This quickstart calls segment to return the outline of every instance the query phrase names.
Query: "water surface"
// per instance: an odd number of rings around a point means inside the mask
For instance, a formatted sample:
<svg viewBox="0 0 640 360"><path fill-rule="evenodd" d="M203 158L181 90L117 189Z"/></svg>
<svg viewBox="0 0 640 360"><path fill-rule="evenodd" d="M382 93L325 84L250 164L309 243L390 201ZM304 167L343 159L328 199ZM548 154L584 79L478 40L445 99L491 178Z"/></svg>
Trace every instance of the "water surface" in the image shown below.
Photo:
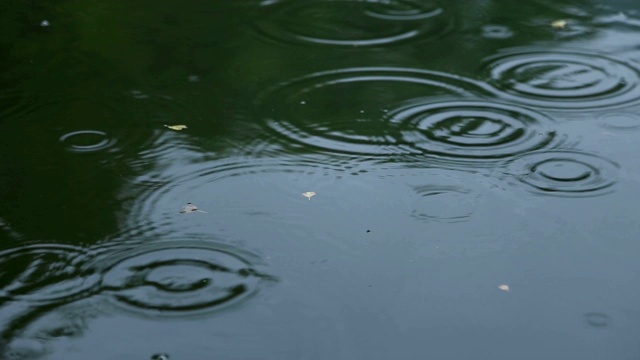
<svg viewBox="0 0 640 360"><path fill-rule="evenodd" d="M640 12L633 1L465 1L245 0L171 3L166 1L119 3L63 1L53 4L11 1L0 14L3 66L0 91L1 148L0 191L0 359L538 359L637 359L640 292L638 287L640 150Z"/></svg>

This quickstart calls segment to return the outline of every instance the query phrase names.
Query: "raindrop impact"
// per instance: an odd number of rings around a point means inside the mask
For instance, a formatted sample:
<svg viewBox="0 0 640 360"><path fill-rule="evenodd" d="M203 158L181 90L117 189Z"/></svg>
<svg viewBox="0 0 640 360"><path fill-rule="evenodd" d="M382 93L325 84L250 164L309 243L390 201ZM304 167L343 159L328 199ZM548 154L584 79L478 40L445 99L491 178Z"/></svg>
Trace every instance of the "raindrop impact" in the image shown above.
<svg viewBox="0 0 640 360"><path fill-rule="evenodd" d="M587 197L605 194L610 192L617 181L618 165L610 161L595 155L573 151L559 151L544 151L531 153L510 161L506 165L508 174L512 175L517 180L516 184L525 185L528 190L539 194L556 196L577 197Z"/></svg>
<svg viewBox="0 0 640 360"><path fill-rule="evenodd" d="M257 257L249 252L217 243L200 241L172 241L140 246L110 254L105 254L97 265L102 273L101 288L117 303L137 312L153 315L186 315L196 312L216 310L246 301L257 293L262 282L275 279L256 270L253 261L257 261Z"/></svg>
<svg viewBox="0 0 640 360"><path fill-rule="evenodd" d="M640 71L623 61L598 54L577 50L546 50L534 48L515 48L486 59L485 71L487 79L496 95L504 99L538 107L568 110L628 106L638 103L640 99Z"/></svg>
<svg viewBox="0 0 640 360"><path fill-rule="evenodd" d="M0 256L0 261L3 265L0 271L0 302L20 300L38 304L61 303L73 301L90 295L96 291L100 278L86 266L89 259L88 252L81 248L68 245L54 244L39 244L37 245L28 245L1 251Z"/></svg>
<svg viewBox="0 0 640 360"><path fill-rule="evenodd" d="M585 320L588 325L593 327L600 328L605 327L609 325L611 321L611 318L607 315L603 313L595 312L588 312L590 313L585 313L584 316Z"/></svg>
<svg viewBox="0 0 640 360"><path fill-rule="evenodd" d="M259 115L265 128L286 144L296 143L311 149L347 154L376 155L414 154L423 152L404 140L402 124L391 122L387 113L392 106L426 98L448 96L459 97L480 96L485 93L483 85L465 78L445 73L415 69L395 68L352 68L312 74L286 82L261 94L258 98Z"/></svg>
<svg viewBox="0 0 640 360"><path fill-rule="evenodd" d="M303 0L264 2L262 16L255 24L255 28L258 33L277 41L314 46L356 47L389 45L414 40L436 38L448 33L453 27L452 19L445 7L436 1L393 0L373 1L342 0L332 1Z"/></svg>
<svg viewBox="0 0 640 360"><path fill-rule="evenodd" d="M60 137L60 142L64 144L67 149L73 152L92 152L104 150L109 148L115 144L116 140L109 137L107 133L95 130L85 130L81 131L76 131L68 133Z"/></svg>
<svg viewBox="0 0 640 360"><path fill-rule="evenodd" d="M518 106L477 100L457 100L454 101L420 102L410 103L388 113L389 123L397 125L402 135L402 143L408 144L426 154L474 160L492 160L516 155L521 153L540 149L549 146L557 135L550 127L553 122L544 115Z"/></svg>
<svg viewBox="0 0 640 360"><path fill-rule="evenodd" d="M636 114L630 113L611 113L603 115L599 118L599 122L601 126L613 130L627 130L636 129L640 128L640 116Z"/></svg>
<svg viewBox="0 0 640 360"><path fill-rule="evenodd" d="M482 37L490 39L507 39L513 37L514 33L509 27L500 25L486 25L482 27Z"/></svg>
<svg viewBox="0 0 640 360"><path fill-rule="evenodd" d="M415 192L419 196L420 204L415 200L411 216L419 220L428 221L452 223L467 221L473 214L475 209L474 202L477 196L471 195L471 190L457 186L437 185L427 185L429 186L414 187Z"/></svg>

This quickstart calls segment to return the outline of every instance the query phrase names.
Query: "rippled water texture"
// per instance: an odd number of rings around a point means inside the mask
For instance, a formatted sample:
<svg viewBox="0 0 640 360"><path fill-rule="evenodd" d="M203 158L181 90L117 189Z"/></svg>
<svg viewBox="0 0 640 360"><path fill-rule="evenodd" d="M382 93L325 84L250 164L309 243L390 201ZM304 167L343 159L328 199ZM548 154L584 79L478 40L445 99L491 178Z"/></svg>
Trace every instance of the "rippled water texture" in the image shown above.
<svg viewBox="0 0 640 360"><path fill-rule="evenodd" d="M570 151L550 151L546 152L536 152L528 154L508 163L507 168L510 174L515 176L518 181L527 186L530 190L547 195L572 196L591 196L606 193L616 182L619 165L594 155Z"/></svg>
<svg viewBox="0 0 640 360"><path fill-rule="evenodd" d="M256 23L256 29L261 33L278 41L290 42L296 44L315 46L357 47L384 46L415 40L438 37L450 30L453 24L452 19L445 7L437 1L394 0L390 1L365 1L345 0L333 1L298 0L294 1L264 2L264 15Z"/></svg>
<svg viewBox="0 0 640 360"><path fill-rule="evenodd" d="M195 311L206 311L236 303L256 293L261 280L269 278L255 270L251 261L256 261L257 257L245 251L210 242L181 240L173 242L161 242L120 251L103 256L96 265L102 275L101 288L118 303L152 315L166 315L191 313Z"/></svg>
<svg viewBox="0 0 640 360"><path fill-rule="evenodd" d="M549 50L538 48L505 49L501 54L485 59L489 81L495 88L496 95L509 100L533 106L571 110L580 110L592 108L615 107L634 105L640 100L639 70L626 62L597 53L580 50Z"/></svg>
<svg viewBox="0 0 640 360"><path fill-rule="evenodd" d="M640 11L633 1L550 0L514 1L359 0L161 1L152 2L9 2L0 13L3 70L0 86L0 360L206 359L637 359L640 317L638 275L640 193Z"/></svg>
<svg viewBox="0 0 640 360"><path fill-rule="evenodd" d="M2 280L0 292L0 301L27 301L31 303L50 303L64 301L70 301L87 296L96 291L98 283L98 276L86 266L89 256L88 252L77 247L43 243L10 249L0 252L0 260L5 267L12 270L2 272Z"/></svg>
<svg viewBox="0 0 640 360"><path fill-rule="evenodd" d="M390 121L388 114L408 102L429 101L431 97L452 96L456 95L461 97L484 93L482 87L471 80L450 74L414 69L392 68L354 68L314 74L283 83L258 97L258 105L266 128L287 142L295 141L309 147L341 153L352 153L366 155L418 154L421 150L403 138L403 130L412 125L400 124L404 121ZM349 94L360 94L357 98L350 97Z"/></svg>

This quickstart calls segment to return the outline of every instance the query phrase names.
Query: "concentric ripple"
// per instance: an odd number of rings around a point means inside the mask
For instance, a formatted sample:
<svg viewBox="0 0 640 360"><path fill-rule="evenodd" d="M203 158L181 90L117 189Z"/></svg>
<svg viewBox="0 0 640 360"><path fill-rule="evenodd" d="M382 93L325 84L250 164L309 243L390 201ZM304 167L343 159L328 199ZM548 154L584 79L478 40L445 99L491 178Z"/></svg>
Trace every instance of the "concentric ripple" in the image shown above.
<svg viewBox="0 0 640 360"><path fill-rule="evenodd" d="M116 140L109 137L107 133L95 130L82 130L80 131L74 131L66 134L60 137L60 141L71 151L76 152L89 152L100 151L108 148L115 144Z"/></svg>
<svg viewBox="0 0 640 360"><path fill-rule="evenodd" d="M401 129L403 142L408 143L428 154L460 158L477 159L493 159L511 156L528 151L536 150L549 145L555 139L555 132L546 128L552 123L550 119L539 113L517 106L483 101L463 100L461 101L442 101L430 103L415 103L395 110L389 114L389 123L398 124Z"/></svg>
<svg viewBox="0 0 640 360"><path fill-rule="evenodd" d="M610 192L617 181L618 164L594 155L575 151L547 151L545 152L536 152L525 155L507 163L508 173L516 178L519 183L527 186L529 190L543 195L585 197L601 195Z"/></svg>
<svg viewBox="0 0 640 360"><path fill-rule="evenodd" d="M640 128L640 115L632 113L610 113L603 115L599 118L599 122L602 127L608 128L614 130L627 130L636 129Z"/></svg>
<svg viewBox="0 0 640 360"><path fill-rule="evenodd" d="M191 123L197 118L193 108L170 96L147 95L138 91L125 94L115 94L107 93L88 96L80 96L61 94L37 105L22 116L32 132L41 132L40 136L57 142L68 151L74 153L85 153L106 152L110 154L129 154L137 161L141 160L139 154L155 141L162 132L162 124Z"/></svg>
<svg viewBox="0 0 640 360"><path fill-rule="evenodd" d="M419 174L420 182L411 181L414 194L409 202L411 209L411 216L416 219L427 222L434 222L455 223L468 221L474 214L481 198L491 186L483 176L473 174L463 171L446 170L438 168L437 170L422 170Z"/></svg>
<svg viewBox="0 0 640 360"><path fill-rule="evenodd" d="M137 311L148 312L161 312L168 315L178 315L201 311L207 311L240 303L256 294L262 281L274 278L260 273L253 267L258 260L256 256L248 252L213 242L186 240L161 242L132 248L107 256L99 266L103 276L101 285L117 302Z"/></svg>
<svg viewBox="0 0 640 360"><path fill-rule="evenodd" d="M316 0L271 1L263 7L266 13L256 23L256 31L278 41L317 46L383 46L411 40L438 37L452 29L452 20L440 3L436 1L390 0L374 0L370 1L348 0L321 1Z"/></svg>
<svg viewBox="0 0 640 360"><path fill-rule="evenodd" d="M557 50L551 51L533 48L513 49L487 59L487 77L497 95L506 99L534 106L559 109L590 109L607 107L632 105L640 100L640 79L639 70L625 62L595 53L572 50Z"/></svg>
<svg viewBox="0 0 640 360"><path fill-rule="evenodd" d="M353 68L318 73L292 80L272 89L258 97L258 108L265 127L286 143L297 143L313 148L333 152L352 154L381 155L421 153L421 150L413 148L410 143L403 142L401 129L388 121L385 115L394 104L445 96L463 97L480 96L486 93L481 84L465 78L444 73L414 69L392 68Z"/></svg>
<svg viewBox="0 0 640 360"><path fill-rule="evenodd" d="M99 280L98 276L85 267L89 257L87 251L73 246L56 244L37 244L24 246L6 250L0 252L0 262L2 266L0 273L0 301L24 300L36 303L49 303L70 301L87 296L96 290Z"/></svg>

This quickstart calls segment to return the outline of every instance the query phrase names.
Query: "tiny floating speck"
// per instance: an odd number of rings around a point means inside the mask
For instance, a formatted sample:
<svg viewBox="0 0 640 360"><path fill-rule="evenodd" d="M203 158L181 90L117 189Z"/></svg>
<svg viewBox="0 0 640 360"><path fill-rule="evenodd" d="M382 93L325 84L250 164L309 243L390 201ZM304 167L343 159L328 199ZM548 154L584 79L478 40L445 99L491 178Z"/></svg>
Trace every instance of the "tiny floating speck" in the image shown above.
<svg viewBox="0 0 640 360"><path fill-rule="evenodd" d="M165 124L164 126L172 130L179 131L180 131L187 128L187 126L185 125L167 125Z"/></svg>
<svg viewBox="0 0 640 360"><path fill-rule="evenodd" d="M188 204L184 205L182 211L179 212L182 213L191 213L196 212L207 213L207 212L199 210L197 206L191 203L186 203Z"/></svg>
<svg viewBox="0 0 640 360"><path fill-rule="evenodd" d="M46 27L50 26L50 22L47 20L42 20L40 24L41 27Z"/></svg>
<svg viewBox="0 0 640 360"><path fill-rule="evenodd" d="M508 285L504 284L500 285L499 284L498 288L503 291L508 292L510 291L510 287Z"/></svg>
<svg viewBox="0 0 640 360"><path fill-rule="evenodd" d="M560 20L556 20L551 22L551 27L555 29L565 29L566 25L567 27L568 21L566 20L562 20L562 19Z"/></svg>
<svg viewBox="0 0 640 360"><path fill-rule="evenodd" d="M316 192L305 192L301 194L309 199L310 202L312 196L313 198L316 194Z"/></svg>

